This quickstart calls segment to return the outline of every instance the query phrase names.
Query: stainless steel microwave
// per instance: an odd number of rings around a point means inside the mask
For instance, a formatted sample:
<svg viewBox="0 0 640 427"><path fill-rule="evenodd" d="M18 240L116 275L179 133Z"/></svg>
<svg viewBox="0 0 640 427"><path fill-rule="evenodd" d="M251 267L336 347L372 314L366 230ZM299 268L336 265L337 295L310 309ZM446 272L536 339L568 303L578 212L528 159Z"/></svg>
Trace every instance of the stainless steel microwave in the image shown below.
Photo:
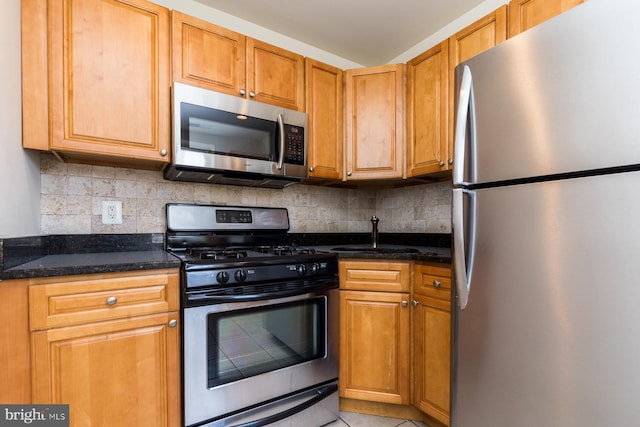
<svg viewBox="0 0 640 427"><path fill-rule="evenodd" d="M173 180L254 186L273 188L282 188L307 178L307 129L308 117L306 113L287 109L179 83L174 83L172 94L172 163L164 170L165 179Z"/></svg>

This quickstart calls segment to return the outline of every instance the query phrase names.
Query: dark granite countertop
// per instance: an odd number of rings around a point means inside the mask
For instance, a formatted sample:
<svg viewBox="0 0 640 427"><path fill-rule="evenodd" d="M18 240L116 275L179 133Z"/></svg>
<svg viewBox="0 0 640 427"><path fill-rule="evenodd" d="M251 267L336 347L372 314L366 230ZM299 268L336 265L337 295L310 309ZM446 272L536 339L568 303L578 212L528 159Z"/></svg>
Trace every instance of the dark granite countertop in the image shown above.
<svg viewBox="0 0 640 427"><path fill-rule="evenodd" d="M97 235L42 236L7 239L0 240L0 276L2 280L70 275L144 270L167 268L179 268L180 260L164 251L164 234Z"/></svg>
<svg viewBox="0 0 640 427"><path fill-rule="evenodd" d="M83 274L117 272L180 267L180 260L164 251L164 234L154 234L126 234L60 235L0 239L0 280ZM339 258L410 260L445 263L451 263L450 234L394 233L381 233L377 250L370 250L370 233L291 233L292 240L300 245L314 248L318 251L336 253Z"/></svg>

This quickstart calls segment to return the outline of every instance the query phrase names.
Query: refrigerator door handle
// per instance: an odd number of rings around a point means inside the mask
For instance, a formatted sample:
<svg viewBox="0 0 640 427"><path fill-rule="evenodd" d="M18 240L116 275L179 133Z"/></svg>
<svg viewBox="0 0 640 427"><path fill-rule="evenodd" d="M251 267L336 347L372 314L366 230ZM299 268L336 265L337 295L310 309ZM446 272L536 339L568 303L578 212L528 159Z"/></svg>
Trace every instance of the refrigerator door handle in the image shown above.
<svg viewBox="0 0 640 427"><path fill-rule="evenodd" d="M452 180L454 186L466 185L464 178L467 143L466 139L467 131L467 123L470 127L469 138L469 147L471 153L475 153L476 134L474 101L473 96L473 81L471 71L469 67L464 65L460 86L454 135L454 157L453 176ZM475 166L472 158L469 167L470 179L474 176L475 170Z"/></svg>
<svg viewBox="0 0 640 427"><path fill-rule="evenodd" d="M452 219L453 239L454 279L456 286L458 303L460 311L464 310L469 300L471 273L471 269L475 247L475 200L473 191L456 188L457 189L453 189L452 208ZM464 201L465 195L469 197L469 208L465 216ZM468 224L464 219L469 218Z"/></svg>

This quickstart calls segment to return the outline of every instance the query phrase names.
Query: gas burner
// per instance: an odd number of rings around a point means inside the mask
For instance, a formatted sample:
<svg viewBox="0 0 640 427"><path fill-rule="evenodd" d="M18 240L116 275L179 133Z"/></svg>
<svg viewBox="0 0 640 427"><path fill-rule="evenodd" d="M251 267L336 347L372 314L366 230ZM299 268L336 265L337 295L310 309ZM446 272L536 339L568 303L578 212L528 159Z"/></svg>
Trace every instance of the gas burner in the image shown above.
<svg viewBox="0 0 640 427"><path fill-rule="evenodd" d="M257 246L256 251L266 254L281 256L303 254L314 254L316 250L309 248L300 248L296 246L290 245L267 245L263 246Z"/></svg>
<svg viewBox="0 0 640 427"><path fill-rule="evenodd" d="M210 248L193 248L188 250L190 256L196 259L205 260L216 260L237 259L246 258L248 253L244 250L229 248L218 249Z"/></svg>

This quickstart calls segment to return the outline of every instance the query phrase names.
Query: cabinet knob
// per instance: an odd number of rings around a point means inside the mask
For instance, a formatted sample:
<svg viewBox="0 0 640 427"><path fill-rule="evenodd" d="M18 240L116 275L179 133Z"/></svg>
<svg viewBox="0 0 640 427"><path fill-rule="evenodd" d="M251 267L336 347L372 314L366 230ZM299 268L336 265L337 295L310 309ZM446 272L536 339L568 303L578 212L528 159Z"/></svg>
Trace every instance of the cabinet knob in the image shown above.
<svg viewBox="0 0 640 427"><path fill-rule="evenodd" d="M349 170L347 173L347 176L351 176L352 174L351 170L350 172Z"/></svg>
<svg viewBox="0 0 640 427"><path fill-rule="evenodd" d="M314 167L310 167L309 169L310 170L308 171L313 173L315 169Z"/></svg>
<svg viewBox="0 0 640 427"><path fill-rule="evenodd" d="M448 159L448 164L451 165L453 164L453 159L449 158L451 159Z"/></svg>
<svg viewBox="0 0 640 427"><path fill-rule="evenodd" d="M439 164L440 167L442 167L446 164L445 163L444 161L440 161Z"/></svg>
<svg viewBox="0 0 640 427"><path fill-rule="evenodd" d="M436 280L433 281L433 285L435 288L439 288L441 284L441 282Z"/></svg>
<svg viewBox="0 0 640 427"><path fill-rule="evenodd" d="M169 327L173 328L177 326L177 320L175 319L171 319L168 323Z"/></svg>
<svg viewBox="0 0 640 427"><path fill-rule="evenodd" d="M253 98L254 96L255 98L255 92L251 91L249 92L249 96Z"/></svg>
<svg viewBox="0 0 640 427"><path fill-rule="evenodd" d="M401 303L402 307L406 307L408 306L408 302L406 301L402 301Z"/></svg>
<svg viewBox="0 0 640 427"><path fill-rule="evenodd" d="M413 307L417 307L419 304L420 303L416 300L412 300L412 303Z"/></svg>
<svg viewBox="0 0 640 427"><path fill-rule="evenodd" d="M241 89L240 92L240 94L244 96L246 93L245 89Z"/></svg>
<svg viewBox="0 0 640 427"><path fill-rule="evenodd" d="M106 304L109 305L115 305L117 302L117 298L113 296L111 296L106 299Z"/></svg>
<svg viewBox="0 0 640 427"><path fill-rule="evenodd" d="M168 153L166 149L162 149L160 152L160 153L162 156L166 156Z"/></svg>

